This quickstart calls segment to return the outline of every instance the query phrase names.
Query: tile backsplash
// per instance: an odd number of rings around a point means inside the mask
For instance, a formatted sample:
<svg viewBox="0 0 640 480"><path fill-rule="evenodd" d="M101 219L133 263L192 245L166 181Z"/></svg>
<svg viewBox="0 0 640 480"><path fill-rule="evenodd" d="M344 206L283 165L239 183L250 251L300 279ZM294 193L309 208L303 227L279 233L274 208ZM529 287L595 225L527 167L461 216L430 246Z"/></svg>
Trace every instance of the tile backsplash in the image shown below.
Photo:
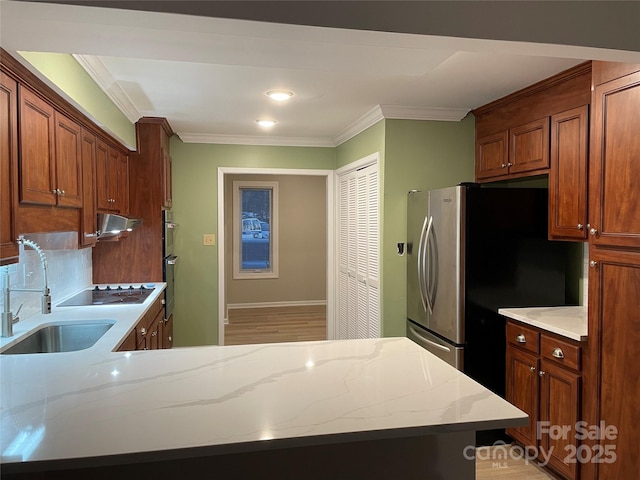
<svg viewBox="0 0 640 480"><path fill-rule="evenodd" d="M48 265L47 272L47 279L52 299L53 307L64 298L92 284L92 248L85 248L77 250L44 250ZM43 285L42 270L38 254L33 249L21 247L19 263L6 266L0 268L8 269L11 288L28 288L41 289ZM22 303L22 308L18 316L23 319L41 312L41 294L37 292L11 292L11 308L14 314ZM0 309L4 308L4 300L0 297Z"/></svg>

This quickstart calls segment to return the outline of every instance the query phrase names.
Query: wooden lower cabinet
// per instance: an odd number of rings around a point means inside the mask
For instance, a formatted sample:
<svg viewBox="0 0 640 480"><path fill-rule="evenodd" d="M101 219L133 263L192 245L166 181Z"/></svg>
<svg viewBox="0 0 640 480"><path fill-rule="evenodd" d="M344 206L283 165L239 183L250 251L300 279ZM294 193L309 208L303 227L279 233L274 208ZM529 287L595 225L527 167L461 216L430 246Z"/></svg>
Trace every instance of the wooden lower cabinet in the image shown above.
<svg viewBox="0 0 640 480"><path fill-rule="evenodd" d="M144 316L140 319L134 328L121 344L117 350L119 351L146 350L163 349L172 347L173 323L173 315L167 320L164 319L164 309L161 295L154 303Z"/></svg>
<svg viewBox="0 0 640 480"><path fill-rule="evenodd" d="M507 334L506 399L529 415L529 422L526 426L507 429L507 433L523 446L538 450L540 461L548 459L547 467L565 478L572 480L577 479L579 475L576 453L579 446L577 424L581 419L581 347L579 343L509 320L507 324Z"/></svg>
<svg viewBox="0 0 640 480"><path fill-rule="evenodd" d="M593 450L608 451L616 456L589 466L585 479L612 480L637 478L640 471L640 409L639 405L640 391L640 256L640 250L615 250L591 246L590 251L589 288L589 330L600 340L591 345L588 368L597 378L586 400L588 424L605 426L616 430L614 435L601 435L592 446Z"/></svg>

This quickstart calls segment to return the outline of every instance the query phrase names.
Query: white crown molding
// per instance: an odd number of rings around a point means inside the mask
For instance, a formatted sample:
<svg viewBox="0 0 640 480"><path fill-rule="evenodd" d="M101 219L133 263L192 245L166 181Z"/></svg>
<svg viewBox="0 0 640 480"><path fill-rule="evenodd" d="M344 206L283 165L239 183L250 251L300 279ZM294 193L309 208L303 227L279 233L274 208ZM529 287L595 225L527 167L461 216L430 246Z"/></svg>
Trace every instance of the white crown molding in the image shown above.
<svg viewBox="0 0 640 480"><path fill-rule="evenodd" d="M331 139L296 137L272 137L252 136L230 135L207 134L189 133L182 133L178 132L177 134L183 143L198 143L221 144L245 145L268 146L286 146L309 147L336 147L335 143Z"/></svg>
<svg viewBox="0 0 640 480"><path fill-rule="evenodd" d="M73 56L89 75L104 92L120 111L128 118L131 123L136 123L142 116L142 115L126 93L115 80L105 65L97 56L73 54Z"/></svg>
<svg viewBox="0 0 640 480"><path fill-rule="evenodd" d="M441 108L433 107L417 107L405 106L379 105L384 118L391 119L420 120L447 121L460 121L469 113L470 109Z"/></svg>
<svg viewBox="0 0 640 480"><path fill-rule="evenodd" d="M340 133L335 137L333 142L334 146L338 146L362 132L384 118L380 105L377 105L370 110L354 122L348 126Z"/></svg>

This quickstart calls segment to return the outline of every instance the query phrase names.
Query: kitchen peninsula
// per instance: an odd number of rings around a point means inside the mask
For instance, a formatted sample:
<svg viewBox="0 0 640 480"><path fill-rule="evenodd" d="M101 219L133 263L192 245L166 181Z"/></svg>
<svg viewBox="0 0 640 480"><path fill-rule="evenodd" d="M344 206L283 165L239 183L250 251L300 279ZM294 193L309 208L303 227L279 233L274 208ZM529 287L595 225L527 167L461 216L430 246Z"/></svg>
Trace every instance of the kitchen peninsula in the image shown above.
<svg viewBox="0 0 640 480"><path fill-rule="evenodd" d="M160 288L139 306L55 308L49 318L28 319L21 328L33 328L36 322L84 318L116 319L116 325L90 349L67 353L0 356L2 391L2 478L196 478L201 473L233 472L234 478L381 478L475 478L475 462L471 460L476 430L525 425L527 415L406 338L392 338L251 345L194 347L152 351L114 352L130 328L160 293Z"/></svg>

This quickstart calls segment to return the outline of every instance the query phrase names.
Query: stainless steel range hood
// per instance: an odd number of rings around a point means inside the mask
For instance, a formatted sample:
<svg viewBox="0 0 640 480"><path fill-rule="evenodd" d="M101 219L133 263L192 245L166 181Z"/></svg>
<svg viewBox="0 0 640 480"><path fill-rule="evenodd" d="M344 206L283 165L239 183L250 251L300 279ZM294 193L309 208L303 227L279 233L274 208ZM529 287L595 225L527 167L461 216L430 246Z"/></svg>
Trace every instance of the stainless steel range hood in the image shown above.
<svg viewBox="0 0 640 480"><path fill-rule="evenodd" d="M114 237L125 231L131 231L141 225L142 221L141 219L129 218L115 214L98 214L98 239Z"/></svg>

